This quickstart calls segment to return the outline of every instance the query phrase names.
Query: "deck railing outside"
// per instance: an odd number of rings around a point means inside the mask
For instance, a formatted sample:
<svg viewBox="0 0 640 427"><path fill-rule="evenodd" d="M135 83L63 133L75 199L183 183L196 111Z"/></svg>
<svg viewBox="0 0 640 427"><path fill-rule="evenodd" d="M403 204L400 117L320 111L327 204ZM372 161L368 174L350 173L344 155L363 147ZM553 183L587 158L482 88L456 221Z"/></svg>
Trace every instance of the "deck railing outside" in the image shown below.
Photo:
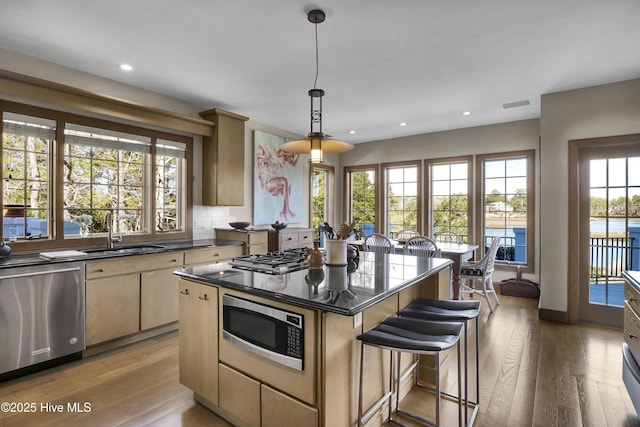
<svg viewBox="0 0 640 427"><path fill-rule="evenodd" d="M610 278L622 278L622 273L626 270L631 270L638 267L638 261L640 253L640 248L633 237L629 238L624 237L616 238L590 237L590 282L597 284L599 280Z"/></svg>

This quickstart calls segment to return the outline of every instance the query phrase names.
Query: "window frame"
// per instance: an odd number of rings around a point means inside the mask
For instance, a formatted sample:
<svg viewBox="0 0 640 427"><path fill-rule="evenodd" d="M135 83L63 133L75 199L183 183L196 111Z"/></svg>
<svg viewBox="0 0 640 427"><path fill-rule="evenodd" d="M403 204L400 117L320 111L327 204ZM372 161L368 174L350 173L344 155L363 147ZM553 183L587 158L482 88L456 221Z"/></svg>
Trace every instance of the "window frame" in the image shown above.
<svg viewBox="0 0 640 427"><path fill-rule="evenodd" d="M52 142L50 157L52 168L49 175L50 208L49 217L50 238L39 240L19 240L10 244L15 252L34 252L47 249L82 248L104 245L106 234L101 234L84 238L64 238L64 214L63 210L64 192L63 166L65 141L64 130L67 122L92 127L147 136L152 139L149 179L151 186L146 200L149 204L143 208L147 212L155 212L155 203L152 197L155 191L154 179L155 163L155 141L162 139L186 144L185 163L181 176L184 191L179 204L184 220L184 228L179 231L157 232L154 220L148 233L144 233L125 236L124 243L158 242L163 241L186 240L192 238L192 228L193 172L193 137L157 129L153 129L92 117L4 100L0 100L0 116L5 112L20 114L56 121L56 140ZM4 190L0 187L0 200L4 200ZM0 156L2 153L2 145L0 145ZM0 131L3 126L0 121Z"/></svg>
<svg viewBox="0 0 640 427"><path fill-rule="evenodd" d="M369 164L367 165L345 166L343 169L343 195L344 217L346 218L346 222L350 223L353 222L351 183L350 177L352 172L357 172L372 171L374 174L374 190L375 198L374 213L375 217L374 226L374 232L379 233L381 228L380 223L380 201L381 185L379 184L380 168L379 164Z"/></svg>
<svg viewBox="0 0 640 427"><path fill-rule="evenodd" d="M314 197L313 192L313 178L314 170L319 170L325 172L325 204L324 209L326 214L325 221L334 226L335 192L335 170L334 166L314 163L310 164L309 181L309 215L311 226L315 233L318 231L318 224L313 224L313 201ZM318 238L317 234L314 234L314 239Z"/></svg>
<svg viewBox="0 0 640 427"><path fill-rule="evenodd" d="M474 164L472 155L467 156L460 156L430 159L424 159L424 189L426 212L425 218L426 224L425 230L427 230L429 236L435 236L433 225L432 187L432 166L447 165L467 163L467 215L468 219L466 240L469 241L473 238L475 239L474 216L473 208L474 204L474 195L473 188L474 184L473 173L473 168Z"/></svg>
<svg viewBox="0 0 640 427"><path fill-rule="evenodd" d="M389 199L388 188L389 182L388 175L388 171L392 169L408 168L412 167L416 167L416 227L416 231L421 235L424 228L422 214L422 160L414 160L412 161L407 161L384 163L380 164L381 176L381 187L380 191L383 195L384 206L380 209L382 210L381 232L387 236L391 234L388 229L389 221Z"/></svg>
<svg viewBox="0 0 640 427"><path fill-rule="evenodd" d="M507 160L523 158L527 159L527 165L526 169L527 177L527 210L526 225L527 229L526 244L526 250L527 254L525 263L514 263L509 261L497 260L495 265L497 269L506 269L505 267L511 268L514 266L520 266L523 272L531 273L534 271L535 249L535 163L535 150L526 150L476 155L476 193L479 200L475 205L476 209L475 213L477 226L475 236L475 240L479 247L477 254L480 256L484 255L485 205L485 196L484 192L485 182L485 161L500 160Z"/></svg>

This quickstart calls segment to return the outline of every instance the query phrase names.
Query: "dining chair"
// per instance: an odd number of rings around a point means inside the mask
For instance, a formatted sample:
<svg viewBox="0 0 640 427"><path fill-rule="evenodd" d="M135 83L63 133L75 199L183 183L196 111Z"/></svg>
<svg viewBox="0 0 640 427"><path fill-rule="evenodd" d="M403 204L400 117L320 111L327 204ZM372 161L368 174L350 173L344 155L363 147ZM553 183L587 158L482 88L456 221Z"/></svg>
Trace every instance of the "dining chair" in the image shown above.
<svg viewBox="0 0 640 427"><path fill-rule="evenodd" d="M424 236L416 236L408 239L405 244L405 253L411 255L421 256L426 257L438 257L441 255L441 251L438 249L437 244L434 240L428 237Z"/></svg>
<svg viewBox="0 0 640 427"><path fill-rule="evenodd" d="M392 253L394 249L393 245L389 238L382 234L374 233L369 235L364 238L363 247L364 251L367 251L381 253Z"/></svg>
<svg viewBox="0 0 640 427"><path fill-rule="evenodd" d="M417 231L410 229L405 229L397 233L395 239L399 241L400 242L405 242L409 240L410 238L419 236L420 235Z"/></svg>
<svg viewBox="0 0 640 427"><path fill-rule="evenodd" d="M476 292L480 293L487 301L490 311L494 311L489 298L489 294L493 294L496 305L500 304L497 294L494 288L492 278L494 270L495 262L496 257L500 242L500 237L494 237L490 247L482 259L478 261L473 261L462 263L460 271L460 295L467 294L473 295ZM475 289L475 281L482 283L482 289Z"/></svg>
<svg viewBox="0 0 640 427"><path fill-rule="evenodd" d="M435 234L434 238L436 242L459 243L463 243L462 238L456 233L452 231L448 230L447 231L443 231Z"/></svg>

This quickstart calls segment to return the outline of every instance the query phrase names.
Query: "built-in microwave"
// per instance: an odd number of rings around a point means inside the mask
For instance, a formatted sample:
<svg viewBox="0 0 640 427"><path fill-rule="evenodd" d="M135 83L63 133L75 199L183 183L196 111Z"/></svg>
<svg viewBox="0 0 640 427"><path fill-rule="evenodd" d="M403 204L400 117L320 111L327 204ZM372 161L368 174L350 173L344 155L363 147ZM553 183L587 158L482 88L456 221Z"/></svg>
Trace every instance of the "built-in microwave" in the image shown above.
<svg viewBox="0 0 640 427"><path fill-rule="evenodd" d="M223 339L238 345L249 351L291 368L302 371L304 360L304 315L225 294L222 301L223 315Z"/></svg>

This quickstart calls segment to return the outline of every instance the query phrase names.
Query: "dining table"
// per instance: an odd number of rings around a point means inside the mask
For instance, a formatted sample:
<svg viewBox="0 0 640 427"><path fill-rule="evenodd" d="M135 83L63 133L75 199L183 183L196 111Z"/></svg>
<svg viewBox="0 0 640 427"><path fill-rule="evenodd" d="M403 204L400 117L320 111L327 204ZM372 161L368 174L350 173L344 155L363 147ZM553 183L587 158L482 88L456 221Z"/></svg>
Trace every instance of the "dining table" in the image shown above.
<svg viewBox="0 0 640 427"><path fill-rule="evenodd" d="M451 287L453 299L460 299L460 275L462 263L473 258L475 250L479 249L478 245L467 243L445 242L436 242L437 246L441 253L441 257L449 259L453 261ZM395 253L404 253L405 246L405 242L392 239L389 239L393 245ZM362 239L349 242L362 250L364 242Z"/></svg>

